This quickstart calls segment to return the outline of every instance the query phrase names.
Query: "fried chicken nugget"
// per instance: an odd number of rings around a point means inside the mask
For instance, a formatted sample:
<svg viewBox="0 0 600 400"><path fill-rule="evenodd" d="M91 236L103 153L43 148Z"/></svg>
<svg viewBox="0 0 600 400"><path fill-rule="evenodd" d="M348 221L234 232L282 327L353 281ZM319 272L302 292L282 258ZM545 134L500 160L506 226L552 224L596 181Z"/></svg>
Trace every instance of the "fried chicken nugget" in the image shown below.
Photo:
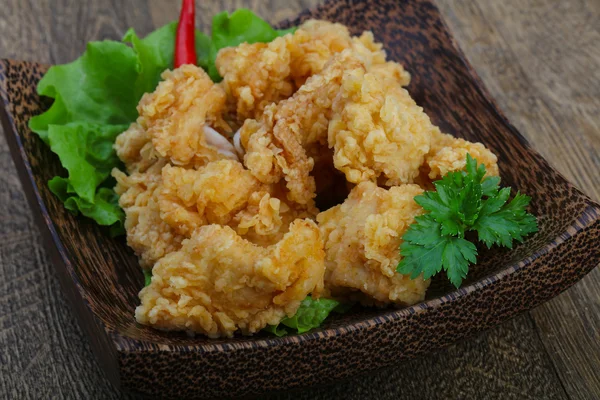
<svg viewBox="0 0 600 400"><path fill-rule="evenodd" d="M316 188L314 179L310 174L314 165L314 160L306 154L312 146L325 146L327 139L327 132L333 100L339 91L344 70L363 68L362 63L348 51L344 51L331 59L321 73L314 75L291 97L279 103L267 106L260 121L246 120L240 132L241 143L245 150L244 163L257 179L265 183L274 183L285 177L289 200L302 205L312 206Z"/></svg>
<svg viewBox="0 0 600 400"><path fill-rule="evenodd" d="M161 218L180 234L189 237L196 228L208 224L218 224L225 225L241 210L245 207L251 194L261 188L261 183L237 161L229 160L214 161L196 170L166 165L162 171L162 189L159 195L159 202Z"/></svg>
<svg viewBox="0 0 600 400"><path fill-rule="evenodd" d="M426 156L423 168L426 171L428 179L435 180L439 179L449 172L461 170L465 168L466 164L466 155L469 154L480 163L484 164L486 168L486 175L491 176L499 176L499 171L497 161L497 156L494 154L481 143L475 143L443 133L437 129L432 133L431 148L429 152Z"/></svg>
<svg viewBox="0 0 600 400"><path fill-rule="evenodd" d="M314 218L318 211L295 208L279 198L286 198L277 185L265 185L261 183L237 161L229 160L214 161L196 170L166 165L162 170L162 184L158 199L161 219L172 227L174 231L185 237L190 237L197 228L209 224L229 225L239 234L253 243L265 246L278 242L287 231L290 223L297 218Z"/></svg>
<svg viewBox="0 0 600 400"><path fill-rule="evenodd" d="M190 239L184 241L182 249L164 257L154 265L151 284L143 289L139 295L141 302L135 313L137 322L165 330L183 330L193 333L202 333L212 338L221 337L231 337L238 329L244 334L256 333L268 324L277 325L283 317L295 314L302 300L309 294L318 295L323 286L324 262L323 242L318 227L311 220L296 220L279 243L267 248L257 246L240 237L231 228L217 225L207 225L196 230Z"/></svg>
<svg viewBox="0 0 600 400"><path fill-rule="evenodd" d="M120 196L119 203L126 215L124 226L127 233L127 243L135 252L139 256L140 264L143 268L148 269L159 259L168 253L178 250L184 237L173 230L170 225L161 219L159 205L159 195L162 189L161 169L166 161L163 159L150 167L144 172L136 172L128 176L117 169L113 169L112 174L118 182L114 190Z"/></svg>
<svg viewBox="0 0 600 400"><path fill-rule="evenodd" d="M290 97L296 88L290 76L290 61L291 57L290 50L291 34L274 39L271 43L257 43L251 44L243 43L238 46L221 49L218 54L215 63L219 73L223 78L222 85L230 101L230 107L236 112L238 120L242 122L247 118L257 118L268 104Z"/></svg>
<svg viewBox="0 0 600 400"><path fill-rule="evenodd" d="M398 81L402 85L408 85L410 76L399 63L386 61L386 55L380 43L376 43L371 32L365 32L362 36L353 38L345 25L319 20L308 20L298 27L294 34L289 34L267 43L242 44L236 47L221 49L217 55L216 66L223 79L223 86L227 94L230 104L229 108L235 110L240 123L249 118L258 119L267 105L286 99L305 83L310 76L321 72L333 55L351 48L366 66L376 73Z"/></svg>
<svg viewBox="0 0 600 400"><path fill-rule="evenodd" d="M295 33L279 37L268 43L244 43L239 46L221 49L217 55L215 64L223 80L222 84L230 101L230 108L234 109L240 122L248 118L258 119L267 105L281 101L292 95L306 80L310 76L321 71L332 55L352 46L351 38L345 26L324 21L309 20L300 26Z"/></svg>
<svg viewBox="0 0 600 400"><path fill-rule="evenodd" d="M290 223L297 219L303 219L307 218L314 219L319 211L314 207L306 208L297 206L285 200L285 195L282 190L277 187L280 185L267 185L264 190L252 193L249 198L246 207L236 214L229 225L235 229L238 234L253 243L265 247L280 241L288 229Z"/></svg>
<svg viewBox="0 0 600 400"><path fill-rule="evenodd" d="M338 23L333 23L322 20L314 20L312 19L305 22L297 29L292 38L290 66L290 73L297 87L302 86L309 77L322 71L326 64L334 54L338 53L353 46L352 38L346 26Z"/></svg>
<svg viewBox="0 0 600 400"><path fill-rule="evenodd" d="M125 165L128 173L132 174L136 172L144 172L161 158L156 151L146 130L136 122L131 124L129 128L117 137L114 146L117 155Z"/></svg>
<svg viewBox="0 0 600 400"><path fill-rule="evenodd" d="M422 208L416 204L413 197L423 192L419 186L412 184L392 187L388 189L381 188L371 181L365 181L354 187L347 199L341 204L319 214L317 220L325 241L326 261L325 288L332 294L341 294L360 299L364 303L386 304L391 302L403 305L411 305L423 299L430 281L420 278L412 279L395 271L400 259L399 247L402 241L401 237L416 216L422 214ZM358 292L359 296L351 296Z"/></svg>
<svg viewBox="0 0 600 400"><path fill-rule="evenodd" d="M382 79L377 73L365 73L364 69L347 70L344 75L341 89L333 104L333 116L329 126L328 134L329 146L334 148L334 164L336 168L345 173L347 181L354 183L370 180L390 186L413 182L419 173L419 168L429 150L432 132L435 128L421 107L417 106L406 90L387 79Z"/></svg>
<svg viewBox="0 0 600 400"><path fill-rule="evenodd" d="M230 128L222 118L225 107L226 98L224 90L218 85L214 84L206 73L197 66L186 64L172 71L167 70L161 74L162 79L154 92L144 94L137 107L139 114L137 122L146 132L158 154L169 159L175 165L190 165L198 166L221 159L238 159L233 146L213 128L228 131Z"/></svg>
<svg viewBox="0 0 600 400"><path fill-rule="evenodd" d="M382 44L375 42L373 34L369 31L365 31L361 36L352 38L354 51L357 53L357 57L364 63L368 72L378 75L381 79L390 80L396 84L403 86L407 86L410 82L410 74L406 71L402 65L396 62L386 60L387 56Z"/></svg>
<svg viewBox="0 0 600 400"><path fill-rule="evenodd" d="M308 20L300 26L294 35L294 41L295 47L292 47L291 72L297 86L301 86L307 78L321 71L327 62L335 53L339 53L346 49L352 49L358 59L364 64L367 71L378 75L382 78L389 79L402 86L407 86L410 82L410 74L398 63L386 60L387 56L382 44L375 42L373 32L365 31L359 36L351 37L347 27L342 24L319 20Z"/></svg>

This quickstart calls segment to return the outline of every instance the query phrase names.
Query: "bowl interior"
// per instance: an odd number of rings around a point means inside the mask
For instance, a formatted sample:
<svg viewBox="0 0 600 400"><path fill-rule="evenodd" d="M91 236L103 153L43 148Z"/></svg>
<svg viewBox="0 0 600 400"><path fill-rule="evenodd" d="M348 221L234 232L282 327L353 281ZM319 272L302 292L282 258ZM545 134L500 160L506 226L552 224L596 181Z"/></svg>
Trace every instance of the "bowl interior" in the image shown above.
<svg viewBox="0 0 600 400"><path fill-rule="evenodd" d="M296 25L307 18L321 18L345 24L356 34L370 29L378 41L383 42L389 58L401 62L413 77L408 91L443 131L468 140L482 142L498 155L500 171L504 183L533 196L531 211L539 217L540 231L515 249L480 249L479 263L473 269L464 285L494 274L541 250L569 227L589 204L588 199L570 185L535 152L498 111L468 64L463 61L461 52L456 49L435 7L427 1L403 2L382 1L380 6L387 7L383 23L380 11L374 19L368 2L362 2L364 10L359 10L347 0L301 14L296 20L283 22L282 26ZM133 252L126 246L124 238L111 239L106 231L85 218L71 216L45 184L54 176L64 174L56 156L28 129L27 122L32 115L39 114L49 106L48 99L42 99L36 93L35 86L48 67L33 63L4 61L0 66L7 105L22 144L23 157L28 161L31 174L55 231L55 239L61 243L60 250L80 285L90 307L109 329L127 337L159 343L203 345L221 342L200 337L190 338L182 334L163 333L137 324L132 316L138 301L137 294L143 284L143 277ZM335 316L326 322L324 329L337 327L393 311L357 307L345 316ZM429 301L455 290L445 278L435 279L427 295ZM266 337L261 334L251 338L235 338L234 341L252 341Z"/></svg>

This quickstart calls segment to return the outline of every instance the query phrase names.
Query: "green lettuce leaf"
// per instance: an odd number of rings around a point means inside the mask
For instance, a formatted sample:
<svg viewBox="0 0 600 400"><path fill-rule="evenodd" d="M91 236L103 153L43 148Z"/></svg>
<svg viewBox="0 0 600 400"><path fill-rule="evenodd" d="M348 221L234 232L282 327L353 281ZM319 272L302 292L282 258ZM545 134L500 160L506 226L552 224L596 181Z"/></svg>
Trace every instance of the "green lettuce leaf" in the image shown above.
<svg viewBox="0 0 600 400"><path fill-rule="evenodd" d="M99 188L96 192L93 203L87 201L75 194L73 189L69 183L68 179L57 176L48 182L49 189L63 202L66 209L76 215L81 214L96 221L100 225L110 226L110 232L111 236L117 236L124 233L123 225L124 213L118 203L118 197L112 189L105 187Z"/></svg>
<svg viewBox="0 0 600 400"><path fill-rule="evenodd" d="M174 46L177 24L176 22L172 22L149 34L144 39L140 39L132 28L127 31L123 38L123 42L131 44L139 59L139 72L135 86L135 97L139 99L145 93L153 91L160 80L160 76L164 70L173 68L174 52Z"/></svg>
<svg viewBox="0 0 600 400"><path fill-rule="evenodd" d="M249 10L241 8L237 10L230 15L226 12L222 12L217 14L213 17L211 31L213 43L217 49L228 47L236 46L244 42L251 43L263 42L266 43L271 41L280 35L280 33L285 34L290 32L290 30L279 31L274 29L266 22Z"/></svg>
<svg viewBox="0 0 600 400"><path fill-rule="evenodd" d="M143 269L142 271L144 276L144 286L148 286L151 284L152 278L152 270L147 269Z"/></svg>
<svg viewBox="0 0 600 400"><path fill-rule="evenodd" d="M75 194L90 203L94 203L97 188L110 174L113 167L117 166L120 162L112 147L117 135L126 129L128 125L100 125L81 122L72 122L64 125L50 125L48 131L48 142L52 151L58 155L62 165L68 172L67 180Z"/></svg>
<svg viewBox="0 0 600 400"><path fill-rule="evenodd" d="M209 69L210 57L212 49L212 41L210 37L202 32L196 29L195 39L195 43L197 58L197 64L201 67L206 71ZM214 61L213 66L214 68Z"/></svg>
<svg viewBox="0 0 600 400"><path fill-rule="evenodd" d="M51 67L39 83L37 88L40 95L54 98L54 102L48 111L32 118L29 123L30 128L42 138L58 156L69 177L55 177L49 183L50 188L64 203L69 211L94 219L100 225L111 226L111 234L122 232L123 212L118 205L118 198L112 189L100 186L109 178L112 169L121 165L113 149L116 136L127 128L137 117L136 107L143 94L154 90L160 79L160 75L167 67L172 69L176 23L171 23L140 39L131 28L122 39L132 45L114 41L91 42L83 55L72 63Z"/></svg>
<svg viewBox="0 0 600 400"><path fill-rule="evenodd" d="M264 328L264 330L280 337L292 333L296 332L300 334L315 328L319 327L332 311L340 313L345 313L352 305L339 303L337 300L323 298L315 299L308 295L302 302L295 315L291 317L286 317L277 325L270 325Z"/></svg>
<svg viewBox="0 0 600 400"><path fill-rule="evenodd" d="M59 125L78 121L103 125L117 125L128 124L137 117L136 107L139 99L133 89L139 75L139 60L133 49L122 43L112 41L90 42L87 49L80 58L71 63L51 67L38 84L37 90L40 95L53 98L56 100L47 112L31 118L30 128L47 141L48 129L49 125Z"/></svg>
<svg viewBox="0 0 600 400"><path fill-rule="evenodd" d="M52 105L45 113L30 118L29 126L57 155L68 173L68 177L55 177L49 183L50 189L62 200L69 211L82 214L95 220L98 224L111 226L111 233L122 232L123 211L119 208L116 195L107 184L112 169L121 165L112 147L116 136L138 117L136 106L144 93L152 92L156 87L164 70L173 68L175 41L177 22L171 22L141 39L132 28L126 32L122 42L112 41L90 42L82 56L70 63L51 67L37 86L38 94L55 99ZM218 50L224 47L237 45L243 42L267 42L292 30L278 31L247 9L241 9L229 15L225 12L214 16L211 38L196 29L196 45L198 64L206 70L215 81L221 80L214 64Z"/></svg>

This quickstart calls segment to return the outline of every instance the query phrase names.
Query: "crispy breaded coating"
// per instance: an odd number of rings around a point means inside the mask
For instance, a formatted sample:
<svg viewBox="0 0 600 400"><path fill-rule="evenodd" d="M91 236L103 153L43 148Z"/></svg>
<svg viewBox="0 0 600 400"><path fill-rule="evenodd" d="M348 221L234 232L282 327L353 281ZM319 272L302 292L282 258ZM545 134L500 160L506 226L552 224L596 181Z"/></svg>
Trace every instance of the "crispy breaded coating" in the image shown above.
<svg viewBox="0 0 600 400"><path fill-rule="evenodd" d="M267 246L278 242L288 230L290 223L297 219L303 219L307 218L314 219L319 211L314 207L307 208L299 207L295 204L286 200L284 192L277 187L280 185L267 185L264 190L252 193L247 202L246 207L237 213L229 225L235 229L238 234L253 243L263 246Z"/></svg>
<svg viewBox="0 0 600 400"><path fill-rule="evenodd" d="M442 133L437 128L433 133L431 143L431 148L429 152L426 156L424 166L429 179L434 180L439 179L447 173L464 169L466 164L466 155L469 154L480 163L484 164L486 168L486 175L493 176L498 176L499 174L496 155L494 154L481 143L474 143Z"/></svg>
<svg viewBox="0 0 600 400"><path fill-rule="evenodd" d="M299 88L311 76L322 71L326 64L331 58L335 54L352 47L352 39L346 26L338 23L333 23L322 20L313 20L311 19L301 24L294 34L292 40L290 66L290 73L296 84Z"/></svg>
<svg viewBox="0 0 600 400"><path fill-rule="evenodd" d="M257 43L251 44L243 43L236 47L225 48L220 50L216 59L216 67L223 78L222 85L230 101L230 106L237 114L238 121L242 122L247 118L257 118L268 104L290 97L296 88L290 76L290 62L291 56L289 47L292 35L277 38L269 43Z"/></svg>
<svg viewBox="0 0 600 400"><path fill-rule="evenodd" d="M419 173L419 168L429 150L432 131L434 127L421 107L417 106L406 90L372 73L366 73L359 68L345 72L341 89L333 104L333 115L328 132L329 146L334 148L334 164L336 168L345 173L347 181L354 183L365 181L378 181L388 186L413 182Z"/></svg>
<svg viewBox="0 0 600 400"><path fill-rule="evenodd" d="M154 148L150 139L145 129L141 127L138 123L132 123L129 128L117 137L114 146L117 155L125 165L128 173L144 172L161 158Z"/></svg>
<svg viewBox="0 0 600 400"><path fill-rule="evenodd" d="M288 230L289 224L297 218L314 218L318 210L298 208L276 197L285 195L274 185L263 185L236 161L224 160L213 162L197 170L171 166L163 159L142 173L136 172L129 176L115 169L112 175L118 180L115 190L120 196L120 205L126 213L125 226L128 244L140 258L141 267L150 268L161 257L180 248L182 240L190 237L197 228L209 224L229 225L245 238L262 246L268 246L279 241Z"/></svg>
<svg viewBox="0 0 600 400"><path fill-rule="evenodd" d="M318 210L298 208L286 202L284 193L275 185L263 185L247 170L239 162L231 160L219 160L197 170L167 165L162 169L162 184L159 197L160 218L171 226L174 231L185 237L190 237L197 228L209 224L229 225L239 234L253 243L265 246L278 242L287 231L290 223L297 218L314 218Z"/></svg>
<svg viewBox="0 0 600 400"><path fill-rule="evenodd" d="M245 207L251 194L261 189L261 183L237 161L229 160L214 161L196 170L166 165L162 171L162 190L159 196L159 204L162 219L180 234L189 237L196 228L208 224L218 224L225 225L241 210Z"/></svg>
<svg viewBox="0 0 600 400"><path fill-rule="evenodd" d="M197 66L186 64L172 71L167 70L161 75L162 79L154 92L144 94L137 107L139 114L137 122L146 132L158 154L169 159L175 165L190 165L200 166L212 161L226 158L237 159L232 145L212 128L229 130L228 126L222 119L226 98L224 90L218 85L214 84L205 72Z"/></svg>
<svg viewBox="0 0 600 400"><path fill-rule="evenodd" d="M363 62L368 72L372 72L392 80L405 87L410 81L410 74L398 63L386 60L387 56L382 44L375 42L372 32L368 31L363 32L361 36L351 37L347 27L341 24L320 20L308 20L300 26L293 36L293 46L291 46L291 62L290 73L299 88L307 78L321 71L334 54L339 53L347 49L351 49L359 60Z"/></svg>
<svg viewBox="0 0 600 400"><path fill-rule="evenodd" d="M348 49L354 51L359 59L364 62L368 70L372 68L373 72L404 85L408 84L410 76L398 63L386 61L386 55L380 43L376 43L371 32L365 32L362 36L352 38L345 25L319 20L308 20L298 27L294 34L289 34L267 43L242 44L235 47L221 49L217 55L216 66L223 79L223 85L230 103L230 108L237 112L237 119L241 123L248 118L258 119L267 105L286 99L305 83L308 78L322 71L329 60L336 54Z"/></svg>
<svg viewBox="0 0 600 400"><path fill-rule="evenodd" d="M225 94L221 95L221 105L212 102L215 87L202 70L193 66L187 65L174 71L165 71L162 76L165 80L160 83L154 93L144 95L137 108L141 117L116 139L115 148L117 154L126 166L129 176L114 169L113 174L118 181L115 190L120 196L120 204L126 215L125 225L128 243L140 258L140 264L145 268L149 268L160 258L168 253L179 249L184 236L191 234L182 229L176 230L162 218L159 205L159 196L163 190L161 170L169 162L180 164L202 165L208 161L229 158L237 159L232 145L222 136L204 122L220 125L219 108L223 108ZM191 158L187 158L182 155L195 147L196 150L191 152ZM192 128L195 122L197 130Z"/></svg>
<svg viewBox="0 0 600 400"><path fill-rule="evenodd" d="M396 268L400 260L399 248L403 234L416 216L422 214L422 208L412 199L423 191L419 186L412 184L392 187L389 189L379 188L374 182L366 181L356 185L344 203L319 214L317 220L325 241L326 259L325 286L331 293L348 292L361 292L377 304L394 303L405 305L410 305L422 300L430 281L417 278L413 280L396 272Z"/></svg>
<svg viewBox="0 0 600 400"><path fill-rule="evenodd" d="M396 84L403 86L407 86L410 82L410 74L406 71L402 65L396 62L386 60L387 56L382 44L375 42L373 34L369 31L365 31L358 37L352 38L354 51L357 53L357 57L363 62L368 72L378 75L380 78L390 80Z"/></svg>
<svg viewBox="0 0 600 400"><path fill-rule="evenodd" d="M217 225L209 225L196 230L190 239L185 241L181 250L168 254L154 266L152 282L140 292L141 305L136 308L136 321L164 330L183 330L193 333L201 333L211 337L230 337L238 330L245 334L255 333L269 324L276 325L283 318L294 314L305 297L310 293L318 295L323 286L324 262L323 242L318 227L311 220L296 220L279 243L267 248L257 246L243 239L230 228Z"/></svg>
<svg viewBox="0 0 600 400"><path fill-rule="evenodd" d="M116 169L111 172L117 181L115 191L120 196L119 203L126 215L124 226L127 233L127 244L133 249L140 259L140 265L147 270L159 259L168 253L178 250L184 237L178 234L160 217L159 202L159 194L161 190L161 169L164 164L164 160L153 165L144 173L136 172L128 176Z"/></svg>
<svg viewBox="0 0 600 400"><path fill-rule="evenodd" d="M221 49L217 55L216 66L223 79L222 83L230 102L230 108L234 109L240 122L248 118L258 119L267 105L278 102L291 96L311 75L320 72L332 55L352 46L352 41L345 26L324 21L309 20L300 26L294 34L289 34L275 39L269 43L240 44L239 46Z"/></svg>
<svg viewBox="0 0 600 400"><path fill-rule="evenodd" d="M241 143L245 150L244 163L247 167L261 182L268 183L278 182L281 178L285 178L290 200L302 205L312 205L316 189L314 178L310 174L314 165L314 160L306 154L314 146L325 147L328 127L333 99L339 93L343 72L347 69L363 68L361 63L350 52L346 51L333 57L321 73L312 76L292 97L277 104L272 104L267 107L260 121L247 120L241 130L240 135Z"/></svg>

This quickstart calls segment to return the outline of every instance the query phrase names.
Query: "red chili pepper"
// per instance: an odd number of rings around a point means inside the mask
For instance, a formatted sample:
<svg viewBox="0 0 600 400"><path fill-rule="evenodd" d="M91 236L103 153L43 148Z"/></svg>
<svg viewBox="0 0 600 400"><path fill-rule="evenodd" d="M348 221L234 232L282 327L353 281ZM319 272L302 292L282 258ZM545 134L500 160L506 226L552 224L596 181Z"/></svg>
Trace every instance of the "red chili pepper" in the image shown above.
<svg viewBox="0 0 600 400"><path fill-rule="evenodd" d="M177 68L185 64L196 64L197 60L195 46L195 23L194 0L183 0L176 34L175 53L174 67Z"/></svg>

